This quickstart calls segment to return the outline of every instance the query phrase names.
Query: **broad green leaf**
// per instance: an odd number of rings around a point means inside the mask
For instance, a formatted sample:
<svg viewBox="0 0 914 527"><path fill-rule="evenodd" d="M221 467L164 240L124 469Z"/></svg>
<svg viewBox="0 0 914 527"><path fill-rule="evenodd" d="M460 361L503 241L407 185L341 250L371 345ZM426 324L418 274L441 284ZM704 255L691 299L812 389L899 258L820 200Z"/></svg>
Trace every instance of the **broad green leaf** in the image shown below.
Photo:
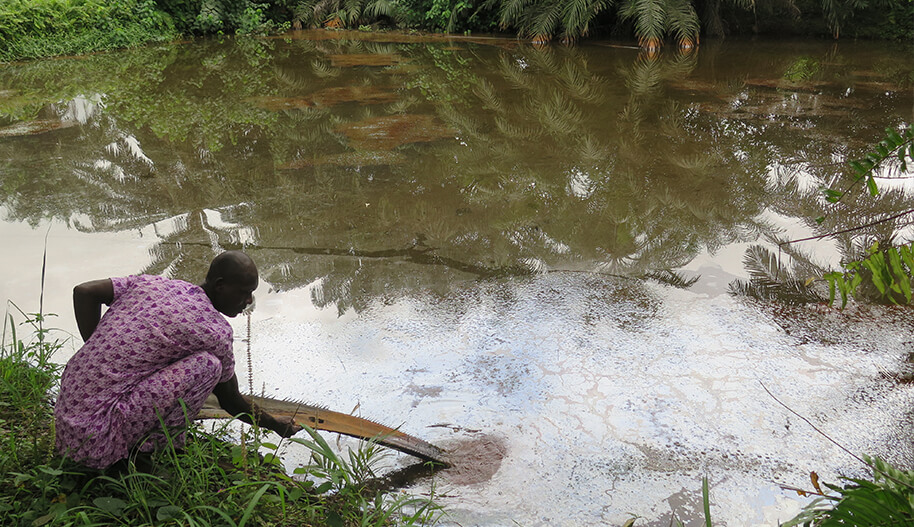
<svg viewBox="0 0 914 527"><path fill-rule="evenodd" d="M884 259L881 260L876 257L882 255L880 254L863 261L863 265L872 273L871 279L874 285L879 291L881 295L885 296L888 286L887 282L884 278L886 270Z"/></svg>
<svg viewBox="0 0 914 527"><path fill-rule="evenodd" d="M889 261L897 287L896 291L900 293L905 297L906 303L911 303L912 294L910 279L903 266L902 265L901 258L898 250L894 248L889 250Z"/></svg>
<svg viewBox="0 0 914 527"><path fill-rule="evenodd" d="M93 500L93 504L100 509L113 515L118 516L122 514L127 505L126 501L112 497L100 497Z"/></svg>
<svg viewBox="0 0 914 527"><path fill-rule="evenodd" d="M344 527L344 523L343 519L337 512L330 510L327 514L325 518L326 524L330 527Z"/></svg>
<svg viewBox="0 0 914 527"><path fill-rule="evenodd" d="M834 190L830 188L823 187L821 190L824 195L826 200L831 203L836 203L842 197L843 193L839 191Z"/></svg>
<svg viewBox="0 0 914 527"><path fill-rule="evenodd" d="M55 515L50 513L37 518L31 523L31 527L40 527L47 524L52 521L55 517Z"/></svg>
<svg viewBox="0 0 914 527"><path fill-rule="evenodd" d="M317 487L315 490L316 493L321 494L325 493L330 490L333 486L333 482L327 481Z"/></svg>
<svg viewBox="0 0 914 527"><path fill-rule="evenodd" d="M44 473L53 476L59 476L63 474L63 471L61 470L45 466L41 466L40 465L39 470Z"/></svg>
<svg viewBox="0 0 914 527"><path fill-rule="evenodd" d="M165 521L177 519L183 517L183 512L182 508L174 505L168 505L162 507L157 510L156 516L157 520L161 521Z"/></svg>
<svg viewBox="0 0 914 527"><path fill-rule="evenodd" d="M858 161L851 161L849 164L855 172L856 179L860 179L862 177L868 172L868 168L864 167L862 163Z"/></svg>
<svg viewBox="0 0 914 527"><path fill-rule="evenodd" d="M866 181L866 185L868 189L871 196L876 196L879 192L877 185L873 177L868 177Z"/></svg>
<svg viewBox="0 0 914 527"><path fill-rule="evenodd" d="M901 246L899 249L900 255L903 261L907 268L908 272L914 274L914 253L911 246Z"/></svg>

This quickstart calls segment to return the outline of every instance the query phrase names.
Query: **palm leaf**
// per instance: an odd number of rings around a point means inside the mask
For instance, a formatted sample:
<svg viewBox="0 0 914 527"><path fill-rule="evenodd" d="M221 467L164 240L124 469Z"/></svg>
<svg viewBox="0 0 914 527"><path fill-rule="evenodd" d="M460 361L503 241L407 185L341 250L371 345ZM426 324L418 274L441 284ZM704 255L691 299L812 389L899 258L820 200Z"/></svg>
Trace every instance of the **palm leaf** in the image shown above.
<svg viewBox="0 0 914 527"><path fill-rule="evenodd" d="M667 16L664 10L665 0L628 0L623 6L620 13L624 19L634 18L636 35L642 48L650 50L659 49L664 34L667 28Z"/></svg>
<svg viewBox="0 0 914 527"><path fill-rule="evenodd" d="M518 26L521 25L521 21L525 14L534 9L529 6L538 2L535 0L508 0L501 3L500 12L500 25L504 28L514 25ZM490 3L496 1L490 0Z"/></svg>
<svg viewBox="0 0 914 527"><path fill-rule="evenodd" d="M681 48L691 48L697 45L700 28L700 24L698 16L691 2L687 0L668 0L666 4L666 10L668 30L675 36Z"/></svg>
<svg viewBox="0 0 914 527"><path fill-rule="evenodd" d="M578 37L587 35L591 21L595 17L607 7L612 4L612 0L573 0L567 2L563 11L562 24L564 27L563 35L566 40L570 41L574 40Z"/></svg>
<svg viewBox="0 0 914 527"><path fill-rule="evenodd" d="M752 245L746 251L743 261L744 266L750 277L749 281L736 280L729 285L730 294L741 296L748 296L764 300L778 300L795 304L824 302L824 299L814 289L809 287L802 281L798 280L787 270L781 269L776 255L761 245Z"/></svg>
<svg viewBox="0 0 914 527"><path fill-rule="evenodd" d="M676 272L669 269L657 271L651 271L644 274L644 278L648 278L681 289L687 289L696 283L700 278L700 274L690 278L687 278Z"/></svg>
<svg viewBox="0 0 914 527"><path fill-rule="evenodd" d="M564 4L563 0L551 0L548 2L543 2L541 8L532 15L532 22L528 27L524 28L524 33L528 36L540 41L549 40L557 31L560 24L562 13L564 9Z"/></svg>

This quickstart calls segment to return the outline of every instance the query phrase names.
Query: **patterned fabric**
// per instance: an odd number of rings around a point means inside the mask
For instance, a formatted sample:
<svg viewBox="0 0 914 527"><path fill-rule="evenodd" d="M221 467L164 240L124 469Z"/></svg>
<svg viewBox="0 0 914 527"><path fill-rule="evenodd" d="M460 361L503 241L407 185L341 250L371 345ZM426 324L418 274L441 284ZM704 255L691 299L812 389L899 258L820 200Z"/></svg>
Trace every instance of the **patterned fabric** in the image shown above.
<svg viewBox="0 0 914 527"><path fill-rule="evenodd" d="M229 380L234 373L231 326L215 308L201 288L186 282L154 276L143 275L111 279L114 289L114 300L89 339L68 363L62 376L59 396L55 407L57 451L92 468L104 468L129 455L130 449L152 432L161 429L159 415L169 427L181 427L185 422L181 399L187 408L188 417L194 418L217 383ZM152 441L141 446L142 450L150 451L162 442L162 435L153 433L150 437ZM177 447L183 442L183 434L177 437Z"/></svg>

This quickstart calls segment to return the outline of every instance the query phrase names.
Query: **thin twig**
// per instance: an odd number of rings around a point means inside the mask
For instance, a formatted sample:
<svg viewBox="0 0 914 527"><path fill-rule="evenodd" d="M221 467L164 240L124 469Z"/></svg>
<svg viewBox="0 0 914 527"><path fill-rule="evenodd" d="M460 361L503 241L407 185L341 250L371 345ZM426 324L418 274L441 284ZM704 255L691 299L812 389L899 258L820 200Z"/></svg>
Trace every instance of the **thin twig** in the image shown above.
<svg viewBox="0 0 914 527"><path fill-rule="evenodd" d="M909 209L909 210L866 224L826 234L785 241L777 243L779 247L797 242L807 241L820 239L838 235L863 229L870 227L893 220L908 214L914 213L914 209Z"/></svg>
<svg viewBox="0 0 914 527"><path fill-rule="evenodd" d="M817 432L840 449L874 471L874 473L878 473L897 484L910 488L912 485L902 481L883 471L876 467L875 464L869 462L855 454L832 438L827 434L817 427L807 418L797 412L780 400L760 381L758 382L762 387L775 401L786 409L791 413L805 422Z"/></svg>
<svg viewBox="0 0 914 527"><path fill-rule="evenodd" d="M863 464L875 469L875 467L833 439L817 427L807 418L795 411L780 400L760 381L758 382L766 392L778 403L790 412L811 426L813 429L842 450Z"/></svg>

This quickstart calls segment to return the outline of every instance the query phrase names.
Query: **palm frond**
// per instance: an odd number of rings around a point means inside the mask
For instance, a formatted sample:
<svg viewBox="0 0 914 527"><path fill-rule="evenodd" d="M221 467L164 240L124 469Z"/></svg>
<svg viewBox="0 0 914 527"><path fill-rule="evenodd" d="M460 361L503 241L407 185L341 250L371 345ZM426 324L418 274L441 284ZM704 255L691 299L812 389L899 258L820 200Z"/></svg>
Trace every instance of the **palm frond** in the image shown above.
<svg viewBox="0 0 914 527"><path fill-rule="evenodd" d="M828 267L814 260L812 256L804 252L795 244L783 244L781 248L782 253L790 257L791 262L790 273L792 276L801 279L806 279L814 277L820 277L830 271ZM774 243L779 243L786 240L780 238L776 236L770 236L769 240Z"/></svg>
<svg viewBox="0 0 914 527"><path fill-rule="evenodd" d="M533 13L531 22L528 27L523 28L525 34L537 40L543 39L547 40L557 33L559 27L564 6L564 0L550 0L547 2L543 2L542 6L537 12Z"/></svg>
<svg viewBox="0 0 914 527"><path fill-rule="evenodd" d="M551 96L543 100L535 101L531 100L531 113L535 113L544 128L557 135L563 135L571 133L579 128L583 118L582 111L560 90L553 90Z"/></svg>
<svg viewBox="0 0 914 527"><path fill-rule="evenodd" d="M666 30L667 18L664 8L664 0L628 0L619 11L624 19L634 19L636 35L642 48L649 50L658 50Z"/></svg>
<svg viewBox="0 0 914 527"><path fill-rule="evenodd" d="M746 251L743 261L744 266L750 277L749 281L736 280L729 285L730 294L741 296L748 296L763 300L776 300L796 304L824 302L824 298L813 288L808 286L804 281L798 280L787 270L781 269L776 255L761 245L752 245Z"/></svg>
<svg viewBox="0 0 914 527"><path fill-rule="evenodd" d="M773 253L766 248L760 245L752 245L747 249L743 259L743 264L747 271L753 279L770 283L776 283L783 278L786 272L781 270L776 254Z"/></svg>
<svg viewBox="0 0 914 527"><path fill-rule="evenodd" d="M315 58L311 63L312 70L315 75L321 78L331 78L339 76L341 72L340 68L333 67L329 62Z"/></svg>
<svg viewBox="0 0 914 527"><path fill-rule="evenodd" d="M566 61L559 72L559 76L563 83L571 94L575 97L586 102L597 103L601 101L605 98L606 86L606 82L602 79L590 74L587 69L586 63L580 66L570 61Z"/></svg>
<svg viewBox="0 0 914 527"><path fill-rule="evenodd" d="M482 103L482 107L499 113L503 113L504 109L503 105L494 88L486 79L482 78L473 88L473 93L479 98Z"/></svg>
<svg viewBox="0 0 914 527"><path fill-rule="evenodd" d="M527 127L516 125L510 122L502 116L496 116L494 120L497 129L506 137L514 139L526 139L524 140L534 139L540 135L540 130L535 128Z"/></svg>
<svg viewBox="0 0 914 527"><path fill-rule="evenodd" d="M520 26L525 13L534 8L529 7L533 4L538 3L537 0L508 0L501 3L500 12L500 25L504 28L514 25Z"/></svg>
<svg viewBox="0 0 914 527"><path fill-rule="evenodd" d="M668 269L652 271L643 274L644 278L648 278L681 289L688 289L700 279L700 274L689 278L687 278L675 271Z"/></svg>
<svg viewBox="0 0 914 527"><path fill-rule="evenodd" d="M612 2L612 0L576 0L567 2L563 11L562 24L564 27L563 36L567 39L573 40L581 36L586 36L588 32L590 22Z"/></svg>
<svg viewBox="0 0 914 527"><path fill-rule="evenodd" d="M691 2L687 0L668 0L666 4L667 26L667 30L673 34L679 43L680 48L690 49L694 47L698 44L698 40L700 28L700 22L697 14Z"/></svg>
<svg viewBox="0 0 914 527"><path fill-rule="evenodd" d="M603 162L609 157L610 149L601 143L598 139L591 135L586 135L578 141L578 153L582 159L592 162L597 163Z"/></svg>
<svg viewBox="0 0 914 527"><path fill-rule="evenodd" d="M529 84L523 69L521 68L516 60L512 60L507 54L502 54L499 58L499 71L506 80L515 87L520 88L529 88Z"/></svg>

